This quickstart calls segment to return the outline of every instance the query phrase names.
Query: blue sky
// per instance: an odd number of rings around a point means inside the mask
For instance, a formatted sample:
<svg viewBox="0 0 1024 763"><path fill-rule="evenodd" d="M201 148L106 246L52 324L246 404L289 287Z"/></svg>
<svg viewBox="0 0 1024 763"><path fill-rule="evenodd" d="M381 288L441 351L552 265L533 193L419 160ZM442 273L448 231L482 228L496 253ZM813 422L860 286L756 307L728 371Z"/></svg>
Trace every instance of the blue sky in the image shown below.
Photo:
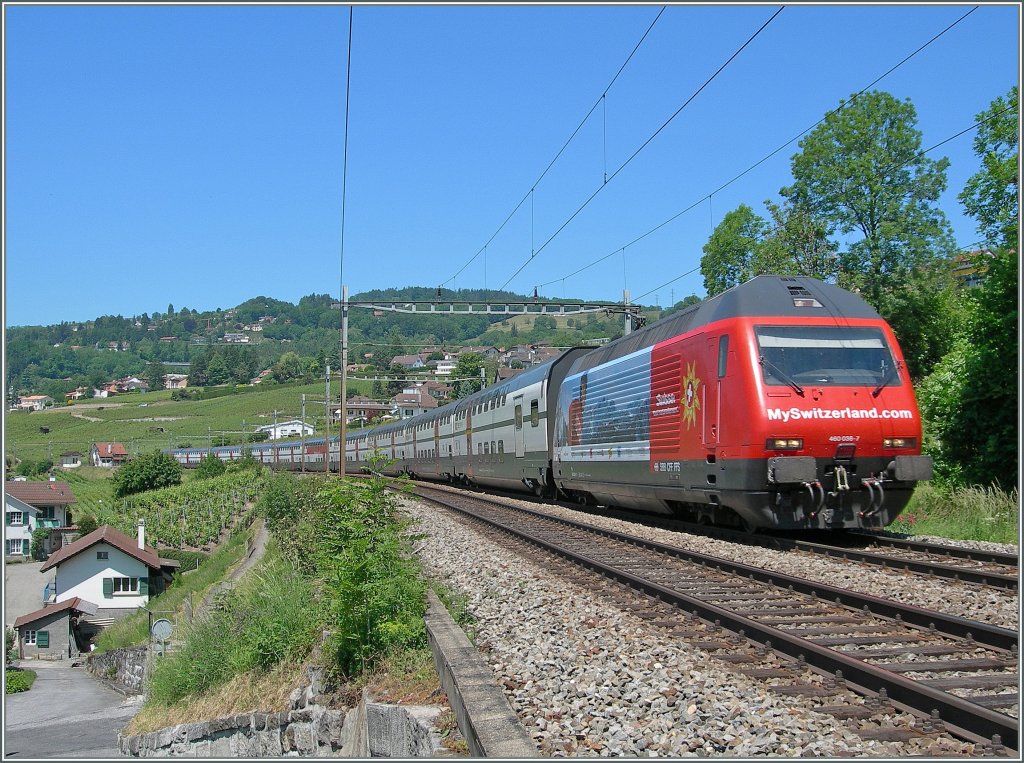
<svg viewBox="0 0 1024 763"><path fill-rule="evenodd" d="M714 224L743 202L765 215L763 204L789 182L795 142L728 187L637 243L626 245L698 201L796 135L966 13L973 5L788 6L553 238L570 216L774 13L778 6L669 6L593 114L539 184L534 184L626 60L662 6L355 6L353 34L344 270L350 292L411 285L506 289L548 296L620 301L624 287L647 305L704 293L698 262ZM5 325L43 324L175 309L226 309L258 294L294 302L307 293L340 293L342 163L348 6L4 6L5 29ZM1019 6L986 4L875 86L915 103L925 148L953 136L1018 81ZM961 246L979 239L955 197L978 167L969 133L929 154L949 157L948 189L941 202ZM532 188L532 195L477 258L470 262ZM570 278L572 273L610 253L606 260Z"/></svg>

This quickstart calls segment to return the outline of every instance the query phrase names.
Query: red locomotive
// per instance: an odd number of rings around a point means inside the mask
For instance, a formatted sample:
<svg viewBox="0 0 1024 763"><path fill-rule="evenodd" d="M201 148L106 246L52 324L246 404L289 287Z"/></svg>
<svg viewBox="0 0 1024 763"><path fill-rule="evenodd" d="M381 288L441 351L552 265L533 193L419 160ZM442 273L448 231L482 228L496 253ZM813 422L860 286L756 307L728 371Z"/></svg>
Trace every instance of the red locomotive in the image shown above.
<svg viewBox="0 0 1024 763"><path fill-rule="evenodd" d="M554 438L554 481L562 492L583 500L683 515L704 522L753 528L849 528L886 526L905 508L916 481L931 478L931 459L920 455L921 424L910 379L893 332L874 310L855 294L810 278L761 276L576 359L562 384Z"/></svg>

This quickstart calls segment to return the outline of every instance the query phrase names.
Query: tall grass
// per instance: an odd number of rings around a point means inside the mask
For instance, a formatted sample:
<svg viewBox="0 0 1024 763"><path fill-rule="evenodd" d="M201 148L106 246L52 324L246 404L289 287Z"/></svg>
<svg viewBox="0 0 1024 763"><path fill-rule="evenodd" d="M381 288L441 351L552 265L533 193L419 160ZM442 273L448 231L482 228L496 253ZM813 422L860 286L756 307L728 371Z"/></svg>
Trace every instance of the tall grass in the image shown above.
<svg viewBox="0 0 1024 763"><path fill-rule="evenodd" d="M310 653L319 630L312 586L271 547L261 562L241 580L237 588L221 596L212 611L203 614L183 629L185 640L179 648L156 663L149 682L149 700L159 705L168 705L198 696L214 687L225 684L238 675L249 673L266 673L278 665L302 659Z"/></svg>
<svg viewBox="0 0 1024 763"><path fill-rule="evenodd" d="M889 526L888 530L912 534L931 535L957 539L1019 544L1019 494L1016 489L1006 492L994 487L961 487L942 489L928 483L918 484L911 502L898 519Z"/></svg>

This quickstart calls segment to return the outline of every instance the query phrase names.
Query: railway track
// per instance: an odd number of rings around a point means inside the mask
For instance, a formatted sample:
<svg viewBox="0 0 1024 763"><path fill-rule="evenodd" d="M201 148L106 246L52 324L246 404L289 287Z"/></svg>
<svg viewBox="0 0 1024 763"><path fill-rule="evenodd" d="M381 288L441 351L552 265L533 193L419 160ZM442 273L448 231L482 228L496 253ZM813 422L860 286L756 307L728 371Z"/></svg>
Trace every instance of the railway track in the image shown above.
<svg viewBox="0 0 1024 763"><path fill-rule="evenodd" d="M795 550L902 571L1011 591L1019 591L1019 557L1015 554L985 551L859 532L840 533L827 540L799 538L784 534L752 534L725 528L711 527L647 514L642 516L645 522L663 529L705 535L723 540L781 550ZM598 507L597 512L602 516L637 522L637 514L606 507ZM580 508L565 504L565 508Z"/></svg>
<svg viewBox="0 0 1024 763"><path fill-rule="evenodd" d="M1019 591L1019 556L1015 554L969 549L863 532L831 533L827 541L813 535L801 537L779 533L769 534L750 533L721 527L697 524L655 514L604 506L587 506L581 510L600 516L630 522L642 522L649 526L667 530L707 536L721 540L779 550L793 550L915 574L924 575L1014 592ZM579 512L582 507L578 504L537 498L528 494L497 491L487 491L491 494L502 495L541 506L552 505Z"/></svg>
<svg viewBox="0 0 1024 763"><path fill-rule="evenodd" d="M695 553L444 488L417 486L418 496L461 513L649 597L639 599L631 592L634 613L656 619L674 638L687 639L750 676L775 682L772 691L830 698L851 690L865 698L860 704L824 705L821 710L852 722L884 711L889 704L916 714L920 723L912 729L876 730L877 738L899 739L901 735L924 735L945 730L986 747L987 754L999 754L1004 744L1018 750L1018 637L1013 631Z"/></svg>

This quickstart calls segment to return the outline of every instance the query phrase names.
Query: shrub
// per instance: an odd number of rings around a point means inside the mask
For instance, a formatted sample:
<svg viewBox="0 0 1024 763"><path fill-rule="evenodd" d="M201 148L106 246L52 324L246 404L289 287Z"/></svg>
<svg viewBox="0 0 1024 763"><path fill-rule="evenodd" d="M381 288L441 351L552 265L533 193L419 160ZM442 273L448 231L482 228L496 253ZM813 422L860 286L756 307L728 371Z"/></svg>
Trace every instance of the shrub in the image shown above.
<svg viewBox="0 0 1024 763"><path fill-rule="evenodd" d="M29 670L23 670L7 668L5 671L6 679L6 694L10 694L29 690L33 684L36 677L36 672Z"/></svg>
<svg viewBox="0 0 1024 763"><path fill-rule="evenodd" d="M222 474L226 471L226 467L223 461L213 453L208 453L200 462L195 471L195 479L206 479L218 476Z"/></svg>
<svg viewBox="0 0 1024 763"><path fill-rule="evenodd" d="M96 517L90 514L83 514L77 521L78 532L80 537L87 535L97 529L99 525Z"/></svg>
<svg viewBox="0 0 1024 763"><path fill-rule="evenodd" d="M122 497L133 494L181 484L182 474L181 465L168 453L154 452L131 459L116 470L111 479L115 497Z"/></svg>

